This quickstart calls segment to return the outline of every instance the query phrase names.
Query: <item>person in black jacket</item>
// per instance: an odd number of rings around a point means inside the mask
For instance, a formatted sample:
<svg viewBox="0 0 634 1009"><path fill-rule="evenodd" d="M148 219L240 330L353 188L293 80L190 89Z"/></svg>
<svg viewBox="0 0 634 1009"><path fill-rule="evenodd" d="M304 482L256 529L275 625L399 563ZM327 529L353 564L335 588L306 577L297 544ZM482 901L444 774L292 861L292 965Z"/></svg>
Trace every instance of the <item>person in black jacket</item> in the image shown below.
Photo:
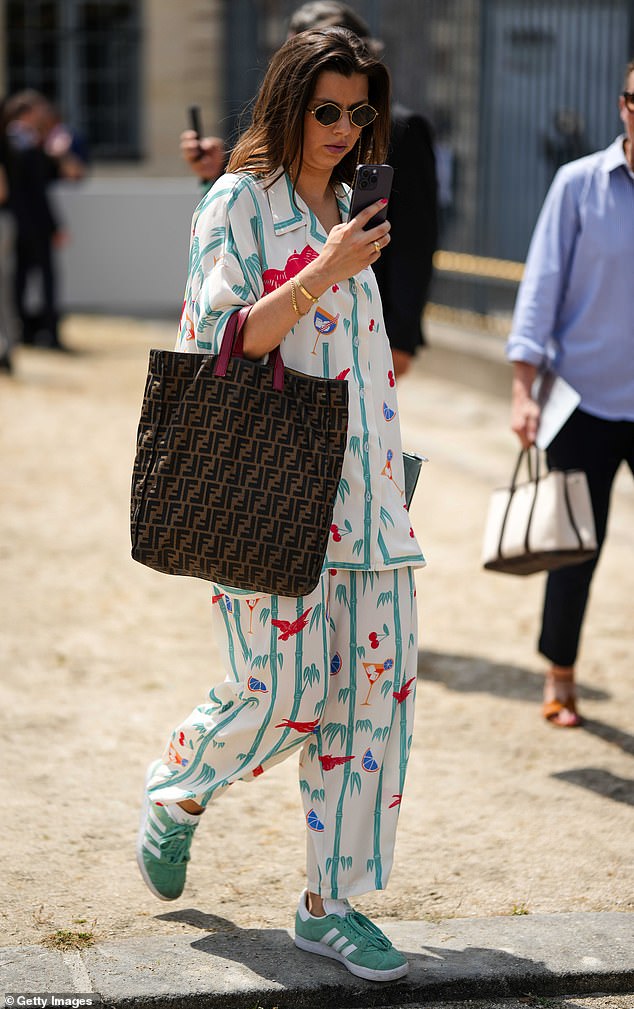
<svg viewBox="0 0 634 1009"><path fill-rule="evenodd" d="M60 178L79 179L83 173L77 158L65 149L49 154L45 145L51 122L51 107L45 96L30 89L13 94L6 102L4 108L5 167L8 184L8 209L14 220L15 243L14 284L15 307L21 329L21 341L54 350L65 350L59 339L55 252L64 235L50 199L49 190L51 183ZM41 290L40 311L34 312L29 302L29 289L34 277Z"/></svg>
<svg viewBox="0 0 634 1009"><path fill-rule="evenodd" d="M381 295L386 328L390 342L397 377L407 371L418 348L425 345L422 314L426 303L433 270L433 256L437 246L438 220L435 163L431 130L426 120L398 103L393 103L391 139L387 160L395 170L393 188L388 210L392 240L386 254L374 266Z"/></svg>
<svg viewBox="0 0 634 1009"><path fill-rule="evenodd" d="M391 107L392 124L388 161L396 169L388 213L391 226L391 244L374 267L380 291L386 328L392 350L395 378L407 372L419 347L425 345L422 316L432 276L432 263L438 236L437 181L431 127L424 117L396 102ZM382 43L371 38L369 27L351 8L337 0L315 0L299 7L289 19L288 37L312 28L344 27L360 37L376 55L383 49ZM191 130L181 133L181 152L193 171L209 186L224 170L224 145L218 137L209 137L199 140Z"/></svg>

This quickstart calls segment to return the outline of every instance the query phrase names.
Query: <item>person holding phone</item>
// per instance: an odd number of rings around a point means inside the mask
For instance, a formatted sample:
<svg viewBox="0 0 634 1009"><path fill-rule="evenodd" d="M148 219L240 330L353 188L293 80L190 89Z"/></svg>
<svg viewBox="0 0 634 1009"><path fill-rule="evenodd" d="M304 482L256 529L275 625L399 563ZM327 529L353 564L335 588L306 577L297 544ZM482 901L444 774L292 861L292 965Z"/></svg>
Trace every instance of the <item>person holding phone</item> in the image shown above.
<svg viewBox="0 0 634 1009"><path fill-rule="evenodd" d="M143 878L155 895L170 901L183 891L191 841L208 805L214 805L231 782L256 778L278 761L297 754L307 834L307 882L295 915L295 944L305 951L337 959L357 977L389 981L405 975L408 961L373 923L351 906L347 898L386 887L392 864L395 835L411 742L417 666L417 620L414 569L425 564L407 513L395 382L373 266L391 241L389 221L363 229L386 204L378 199L349 221L350 186L357 163L383 159L389 136L389 75L356 35L342 29L304 32L288 41L273 57L255 103L252 123L232 152L227 173L217 181L194 213L189 271L177 350L217 354L226 323L234 312L251 305L243 331L245 356L256 360L279 346L287 368L347 382L349 393L348 443L322 576L314 591L301 598L246 594L221 585L213 586L212 613L227 675L172 732L162 758L149 765L137 856Z"/></svg>
<svg viewBox="0 0 634 1009"><path fill-rule="evenodd" d="M418 350L426 344L423 323L423 314L433 274L433 258L438 242L438 202L435 154L431 126L425 117L397 102L391 104L391 126L387 160L396 172L390 201L389 214L392 227L390 245L373 265L382 299L384 319L392 352L394 374L397 379L407 373ZM384 49L381 41L370 37L370 27L353 9L338 0L313 0L296 8L289 20L288 37L309 29L343 27L357 34L378 58ZM209 186L224 170L227 157L223 140L215 136L203 137L201 128L183 131L180 140L180 149L183 157L205 186Z"/></svg>

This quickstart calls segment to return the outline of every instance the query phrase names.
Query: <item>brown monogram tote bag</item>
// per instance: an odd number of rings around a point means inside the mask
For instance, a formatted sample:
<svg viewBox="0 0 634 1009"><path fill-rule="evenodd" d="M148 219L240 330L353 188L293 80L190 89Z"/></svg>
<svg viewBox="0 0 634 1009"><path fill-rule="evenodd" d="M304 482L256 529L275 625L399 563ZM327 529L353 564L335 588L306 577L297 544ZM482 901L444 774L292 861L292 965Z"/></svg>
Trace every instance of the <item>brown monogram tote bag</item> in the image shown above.
<svg viewBox="0 0 634 1009"><path fill-rule="evenodd" d="M346 381L308 376L285 368L279 348L272 352L266 365L243 358L241 330L249 308L234 313L227 324L219 356L151 350L138 434L131 493L131 525L132 557L144 565L168 574L194 576L249 592L293 596L305 595L316 586L321 574L347 441L348 390Z"/></svg>

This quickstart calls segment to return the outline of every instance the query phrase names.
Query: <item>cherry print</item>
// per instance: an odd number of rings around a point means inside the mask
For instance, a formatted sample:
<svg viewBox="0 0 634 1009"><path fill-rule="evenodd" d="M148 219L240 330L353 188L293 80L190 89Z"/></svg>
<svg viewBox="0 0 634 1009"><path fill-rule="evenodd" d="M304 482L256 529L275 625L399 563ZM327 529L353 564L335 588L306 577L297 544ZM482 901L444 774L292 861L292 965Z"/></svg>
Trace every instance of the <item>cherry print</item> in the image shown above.
<svg viewBox="0 0 634 1009"><path fill-rule="evenodd" d="M378 649L380 642L389 636L389 629L387 625L388 624L384 624L382 633L372 631L368 636L370 643L372 649Z"/></svg>

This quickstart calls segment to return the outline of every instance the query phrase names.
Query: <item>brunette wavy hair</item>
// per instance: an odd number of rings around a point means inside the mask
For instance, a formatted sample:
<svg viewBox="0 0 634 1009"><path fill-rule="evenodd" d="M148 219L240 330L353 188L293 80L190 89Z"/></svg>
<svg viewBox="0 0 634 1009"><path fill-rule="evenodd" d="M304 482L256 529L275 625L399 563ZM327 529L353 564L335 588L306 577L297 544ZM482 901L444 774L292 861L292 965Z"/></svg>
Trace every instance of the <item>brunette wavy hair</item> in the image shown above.
<svg viewBox="0 0 634 1009"><path fill-rule="evenodd" d="M290 38L273 56L255 103L251 124L234 148L227 167L228 172L246 171L265 177L274 174L281 166L295 180L303 155L305 113L313 94L320 74L329 71L349 77L356 73L368 78L368 101L378 112L377 119L361 131L359 144L342 159L333 171L332 180L351 183L357 162L383 162L387 154L390 128L390 78L386 67L366 46L362 40L347 29L334 27L321 30L308 30Z"/></svg>

